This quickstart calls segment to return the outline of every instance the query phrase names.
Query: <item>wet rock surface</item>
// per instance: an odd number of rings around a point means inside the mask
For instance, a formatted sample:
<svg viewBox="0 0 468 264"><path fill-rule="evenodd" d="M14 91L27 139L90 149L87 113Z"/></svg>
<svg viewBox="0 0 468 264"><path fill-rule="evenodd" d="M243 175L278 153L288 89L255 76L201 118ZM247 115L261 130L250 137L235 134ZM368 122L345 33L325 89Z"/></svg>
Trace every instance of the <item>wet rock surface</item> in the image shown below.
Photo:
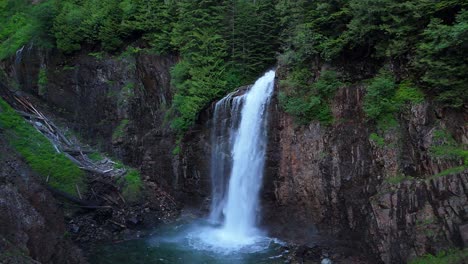
<svg viewBox="0 0 468 264"><path fill-rule="evenodd" d="M350 248L348 241L347 245L337 245L337 244L326 246L321 246L317 245L311 246L291 244L284 247L284 254L282 257L285 261L285 263L296 264L333 264L331 263L340 264L371 264L376 262L367 256L356 253L356 249Z"/></svg>

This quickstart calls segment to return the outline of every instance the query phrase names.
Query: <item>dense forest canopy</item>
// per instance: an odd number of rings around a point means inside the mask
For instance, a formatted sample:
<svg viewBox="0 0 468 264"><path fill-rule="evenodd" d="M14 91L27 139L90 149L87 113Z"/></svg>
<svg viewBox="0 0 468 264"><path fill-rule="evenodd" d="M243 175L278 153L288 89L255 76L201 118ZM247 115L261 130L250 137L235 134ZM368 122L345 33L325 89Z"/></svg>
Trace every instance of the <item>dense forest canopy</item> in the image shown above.
<svg viewBox="0 0 468 264"><path fill-rule="evenodd" d="M280 96L281 105L301 123L319 120L325 123L332 122L328 103L337 87L344 83L357 81L328 70L320 72L322 65L334 65L356 58L380 63L382 69L370 83L370 99L380 102L366 102L369 118L379 118L392 113L394 106L421 96L428 96L447 106L458 108L467 102L466 87L468 80L468 12L468 2L461 0L221 0L47 0L40 1L19 0L0 0L0 59L6 59L28 42L43 49L56 49L69 55L82 49L118 54L129 48L159 54L176 54L181 58L172 71L172 84L176 91L170 113L173 129L183 132L195 121L198 112L213 100L221 97L236 87L250 83L262 72L278 63L287 73L281 84L284 88ZM379 82L386 85L371 85Z"/></svg>

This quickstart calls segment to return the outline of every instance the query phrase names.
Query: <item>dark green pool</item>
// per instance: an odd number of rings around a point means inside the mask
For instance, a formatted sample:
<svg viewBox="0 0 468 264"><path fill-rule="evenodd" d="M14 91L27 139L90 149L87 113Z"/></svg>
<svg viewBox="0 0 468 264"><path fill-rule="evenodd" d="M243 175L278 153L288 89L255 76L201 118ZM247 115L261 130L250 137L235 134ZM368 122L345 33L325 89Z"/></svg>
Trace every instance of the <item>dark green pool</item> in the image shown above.
<svg viewBox="0 0 468 264"><path fill-rule="evenodd" d="M254 241L247 244L236 245L227 245L206 234L210 234L217 231L215 227L202 220L198 220L190 222L180 220L173 224L164 226L154 230L150 236L146 238L99 246L92 251L90 258L91 264L125 264L168 263L174 264L181 263L234 263L238 264L263 263L285 263L282 257L282 244L278 241L265 236L257 237ZM208 236L209 238L207 243L205 237Z"/></svg>

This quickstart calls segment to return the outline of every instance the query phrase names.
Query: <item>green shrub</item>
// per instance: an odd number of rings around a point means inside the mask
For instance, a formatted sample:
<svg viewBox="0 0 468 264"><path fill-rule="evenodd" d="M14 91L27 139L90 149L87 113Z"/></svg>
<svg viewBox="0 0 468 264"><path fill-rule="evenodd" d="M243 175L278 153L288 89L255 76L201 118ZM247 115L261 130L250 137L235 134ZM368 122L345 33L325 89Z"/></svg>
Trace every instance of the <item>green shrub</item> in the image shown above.
<svg viewBox="0 0 468 264"><path fill-rule="evenodd" d="M138 55L142 50L141 48L132 46L128 46L118 57L119 60L122 60L134 57Z"/></svg>
<svg viewBox="0 0 468 264"><path fill-rule="evenodd" d="M76 194L76 186L78 186L82 192L86 192L86 187L84 179L84 173L62 153L57 153L51 142L40 133L15 112L6 102L0 99L0 130L4 130L4 135L13 148L20 153L35 172L36 172L45 180L49 178L48 184L57 189L72 194Z"/></svg>
<svg viewBox="0 0 468 264"><path fill-rule="evenodd" d="M120 161L117 160L115 163L115 166L113 166L117 169L120 169L125 168L124 164Z"/></svg>
<svg viewBox="0 0 468 264"><path fill-rule="evenodd" d="M385 145L385 139L377 134L375 133L371 133L369 139L373 142L378 146L380 147L384 147Z"/></svg>
<svg viewBox="0 0 468 264"><path fill-rule="evenodd" d="M385 71L381 71L376 77L370 80L367 86L367 92L365 96L363 109L369 119L376 121L378 128L384 131L398 125L395 115L404 109L406 104L412 104L424 102L424 96L422 92L409 81L404 81L397 85L393 75L389 72Z"/></svg>
<svg viewBox="0 0 468 264"><path fill-rule="evenodd" d="M399 85L395 95L395 100L398 106L402 105L406 103L412 103L416 104L421 103L424 101L424 93L411 82L409 81L403 81Z"/></svg>
<svg viewBox="0 0 468 264"><path fill-rule="evenodd" d="M286 79L281 81L280 84L284 91L279 93L279 101L285 112L293 116L296 122L301 125L307 124L314 120L320 121L323 124L327 125L333 122L333 118L330 105L330 101L334 96L337 89L343 85L338 79L335 71L324 71L315 83L309 84L312 77L312 75L310 71L304 68L291 72Z"/></svg>
<svg viewBox="0 0 468 264"><path fill-rule="evenodd" d="M409 176L402 175L399 175L391 177L385 179L385 181L391 184L395 185L400 183L406 180L412 180L413 178Z"/></svg>
<svg viewBox="0 0 468 264"><path fill-rule="evenodd" d="M389 72L383 71L378 75L370 81L367 87L367 92L364 99L364 111L369 119L378 121L386 119L398 110L398 107L394 99L396 91L397 86L395 82L394 78Z"/></svg>
<svg viewBox="0 0 468 264"><path fill-rule="evenodd" d="M120 123L114 130L113 134L112 135L112 139L115 140L116 140L124 136L125 134L125 129L127 126L129 122L129 120L127 119L122 119Z"/></svg>
<svg viewBox="0 0 468 264"><path fill-rule="evenodd" d="M437 253L436 255L428 254L410 261L409 264L457 264L466 262L468 259L468 249L451 249L444 251L444 250Z"/></svg>
<svg viewBox="0 0 468 264"><path fill-rule="evenodd" d="M467 147L462 144L458 144L449 132L445 130L434 130L433 142L429 149L429 152L431 156L445 159L450 160L462 160L464 166L468 166L468 151Z"/></svg>
<svg viewBox="0 0 468 264"><path fill-rule="evenodd" d="M103 59L106 54L105 52L101 51L99 52L94 52L88 53L88 55L93 57L99 60Z"/></svg>
<svg viewBox="0 0 468 264"><path fill-rule="evenodd" d="M105 158L98 152L94 152L92 153L88 155L87 155L92 161L97 162L102 160Z"/></svg>

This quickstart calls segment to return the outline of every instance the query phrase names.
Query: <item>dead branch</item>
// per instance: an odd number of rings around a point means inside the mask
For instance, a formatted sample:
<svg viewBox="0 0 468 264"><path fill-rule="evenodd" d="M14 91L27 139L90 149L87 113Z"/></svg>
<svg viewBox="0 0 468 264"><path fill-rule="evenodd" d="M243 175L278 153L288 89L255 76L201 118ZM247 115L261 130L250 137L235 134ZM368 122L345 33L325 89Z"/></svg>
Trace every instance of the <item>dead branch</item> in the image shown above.
<svg viewBox="0 0 468 264"><path fill-rule="evenodd" d="M86 154L94 152L90 150L73 149L64 147L63 149L62 147L62 151L65 152L66 152L72 155L81 155L81 153L85 153Z"/></svg>
<svg viewBox="0 0 468 264"><path fill-rule="evenodd" d="M117 222L110 219L107 221L109 221L114 224L121 227L121 228L125 228L127 227L123 224Z"/></svg>
<svg viewBox="0 0 468 264"><path fill-rule="evenodd" d="M75 183L76 190L80 199L81 200L82 200L82 196L78 185L76 184Z"/></svg>
<svg viewBox="0 0 468 264"><path fill-rule="evenodd" d="M83 170L99 174L104 175L106 175L109 171L110 170L102 171L101 171L97 169L84 166L83 167L83 163L82 165L81 163L79 168Z"/></svg>
<svg viewBox="0 0 468 264"><path fill-rule="evenodd" d="M16 110L17 113L25 117L31 118L32 119L36 119L43 120L43 118L39 116L32 114L30 114L20 110Z"/></svg>
<svg viewBox="0 0 468 264"><path fill-rule="evenodd" d="M57 195L67 200L82 206L96 206L95 202L83 200L76 197L67 193L54 188L48 185L45 187L55 195Z"/></svg>

